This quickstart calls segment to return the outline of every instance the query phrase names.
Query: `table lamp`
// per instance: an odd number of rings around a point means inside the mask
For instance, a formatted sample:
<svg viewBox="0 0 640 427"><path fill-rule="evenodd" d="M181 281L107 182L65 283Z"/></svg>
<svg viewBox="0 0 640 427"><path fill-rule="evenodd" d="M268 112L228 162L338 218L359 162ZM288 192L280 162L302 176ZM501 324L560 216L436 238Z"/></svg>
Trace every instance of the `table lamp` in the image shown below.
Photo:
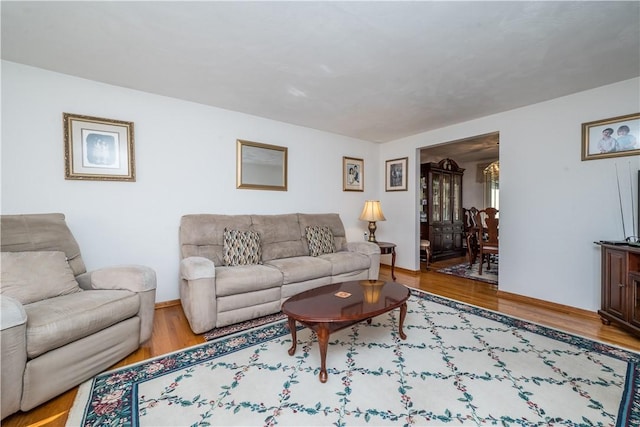
<svg viewBox="0 0 640 427"><path fill-rule="evenodd" d="M383 214L380 205L380 201L374 200L366 200L364 207L359 219L364 221L368 221L369 223L368 227L369 233L368 241L375 243L377 242L375 238L376 224L377 221L385 221L386 219Z"/></svg>

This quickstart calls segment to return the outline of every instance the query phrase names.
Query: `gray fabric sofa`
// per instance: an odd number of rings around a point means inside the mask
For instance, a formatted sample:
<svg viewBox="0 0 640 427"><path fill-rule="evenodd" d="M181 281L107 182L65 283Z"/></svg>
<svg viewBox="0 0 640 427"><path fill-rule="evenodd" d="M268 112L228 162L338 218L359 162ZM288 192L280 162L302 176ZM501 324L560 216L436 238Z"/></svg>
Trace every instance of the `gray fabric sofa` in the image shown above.
<svg viewBox="0 0 640 427"><path fill-rule="evenodd" d="M200 214L186 215L181 218L179 235L180 251L180 295L182 306L191 328L195 334L203 333L215 328L279 312L284 301L291 296L311 288L352 280L377 280L380 266L380 250L377 244L364 241L347 242L344 226L338 214L308 214L294 213L278 215L228 215ZM225 230L256 231L260 239L261 263L246 265L225 265ZM328 227L334 243L334 251L310 257L307 227Z"/></svg>
<svg viewBox="0 0 640 427"><path fill-rule="evenodd" d="M130 265L107 268L87 272L77 243L66 224L64 214L4 215L0 216L1 250L0 302L1 378L1 418L21 410L27 411L105 370L134 351L151 336L155 309L156 276L153 270L145 266Z"/></svg>

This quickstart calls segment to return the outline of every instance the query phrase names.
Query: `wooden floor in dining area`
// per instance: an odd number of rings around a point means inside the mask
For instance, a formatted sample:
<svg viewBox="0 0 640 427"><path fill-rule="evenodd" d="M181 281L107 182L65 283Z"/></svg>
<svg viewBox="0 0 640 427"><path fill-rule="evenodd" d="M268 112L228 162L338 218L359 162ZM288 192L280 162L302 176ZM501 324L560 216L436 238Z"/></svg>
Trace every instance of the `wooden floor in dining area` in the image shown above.
<svg viewBox="0 0 640 427"><path fill-rule="evenodd" d="M396 281L400 283L446 297L489 309L600 341L640 352L640 339L613 325L607 326L602 324L596 313L500 292L498 286L436 272L437 269L464 262L460 257L431 264L428 271L424 266L420 274L396 268ZM179 304L169 305L156 309L152 338L138 350L111 368L123 366L201 343L205 341L202 335L193 335ZM23 426L64 426L69 411L76 395L77 388L73 389L26 413L19 412L2 420L2 426L8 427ZM390 269L386 266L381 266L380 280L391 280Z"/></svg>

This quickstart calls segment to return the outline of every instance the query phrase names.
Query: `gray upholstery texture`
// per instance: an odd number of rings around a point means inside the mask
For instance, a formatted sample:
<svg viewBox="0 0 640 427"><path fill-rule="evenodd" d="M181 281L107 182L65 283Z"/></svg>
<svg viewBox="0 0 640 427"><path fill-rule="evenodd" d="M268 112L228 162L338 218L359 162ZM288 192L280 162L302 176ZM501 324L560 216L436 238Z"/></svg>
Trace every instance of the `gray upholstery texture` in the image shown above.
<svg viewBox="0 0 640 427"><path fill-rule="evenodd" d="M0 252L0 273L2 280L2 294L14 298L23 304L27 304L63 295L79 292L81 291L63 251L38 251L36 252Z"/></svg>
<svg viewBox="0 0 640 427"><path fill-rule="evenodd" d="M133 292L117 290L105 290L100 292L84 291L65 297L59 297L28 304L24 307L29 320L27 331L27 355L30 360L45 353L97 332L121 321L136 316L140 305L139 296Z"/></svg>
<svg viewBox="0 0 640 427"><path fill-rule="evenodd" d="M59 213L51 214L9 215L3 215L0 224L0 231L2 252L50 251L63 251L75 276L87 272L81 256L79 246L67 226L64 215Z"/></svg>
<svg viewBox="0 0 640 427"><path fill-rule="evenodd" d="M320 286L351 280L377 280L379 272L380 250L376 244L364 241L347 242L344 226L338 214L333 213L311 214L292 213L275 215L232 215L200 214L186 215L181 218L179 235L181 260L180 265L180 295L182 306L191 328L197 334L206 332L214 328L278 312L283 301L297 293ZM223 256L224 228L257 232L260 237L263 265L225 266ZM329 227L333 236L335 252L311 257L306 234L306 227Z"/></svg>
<svg viewBox="0 0 640 427"><path fill-rule="evenodd" d="M0 318L2 347L0 365L2 369L0 378L2 395L0 401L0 414L4 417L20 410L22 379L27 360L26 349L26 327L27 317L23 307L16 299L0 295ZM12 369L4 369L5 365Z"/></svg>
<svg viewBox="0 0 640 427"><path fill-rule="evenodd" d="M67 225L63 213L48 214L4 215L0 217L0 246L3 264L0 279L0 298L2 314L0 328L1 358L1 418L21 410L27 411L64 392L108 368L135 350L151 336L155 305L156 279L155 272L148 267L135 265L110 267L88 272L82 259L78 245Z"/></svg>

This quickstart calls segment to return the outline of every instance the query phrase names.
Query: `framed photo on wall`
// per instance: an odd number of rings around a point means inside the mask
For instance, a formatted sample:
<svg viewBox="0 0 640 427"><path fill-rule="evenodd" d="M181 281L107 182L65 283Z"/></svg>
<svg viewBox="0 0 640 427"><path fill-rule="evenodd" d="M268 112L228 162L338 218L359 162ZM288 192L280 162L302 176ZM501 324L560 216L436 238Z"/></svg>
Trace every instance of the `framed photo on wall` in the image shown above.
<svg viewBox="0 0 640 427"><path fill-rule="evenodd" d="M364 160L362 159L347 157L343 157L343 191L364 191Z"/></svg>
<svg viewBox="0 0 640 427"><path fill-rule="evenodd" d="M396 159L386 161L385 174L385 189L387 192L392 191L407 191L408 157Z"/></svg>
<svg viewBox="0 0 640 427"><path fill-rule="evenodd" d="M615 117L607 119L589 122L582 124L582 160L589 160L615 157L636 155L640 154L640 113L636 113L628 115Z"/></svg>
<svg viewBox="0 0 640 427"><path fill-rule="evenodd" d="M134 140L134 126L133 122L115 120L67 113L63 113L64 135L65 180L135 181Z"/></svg>

